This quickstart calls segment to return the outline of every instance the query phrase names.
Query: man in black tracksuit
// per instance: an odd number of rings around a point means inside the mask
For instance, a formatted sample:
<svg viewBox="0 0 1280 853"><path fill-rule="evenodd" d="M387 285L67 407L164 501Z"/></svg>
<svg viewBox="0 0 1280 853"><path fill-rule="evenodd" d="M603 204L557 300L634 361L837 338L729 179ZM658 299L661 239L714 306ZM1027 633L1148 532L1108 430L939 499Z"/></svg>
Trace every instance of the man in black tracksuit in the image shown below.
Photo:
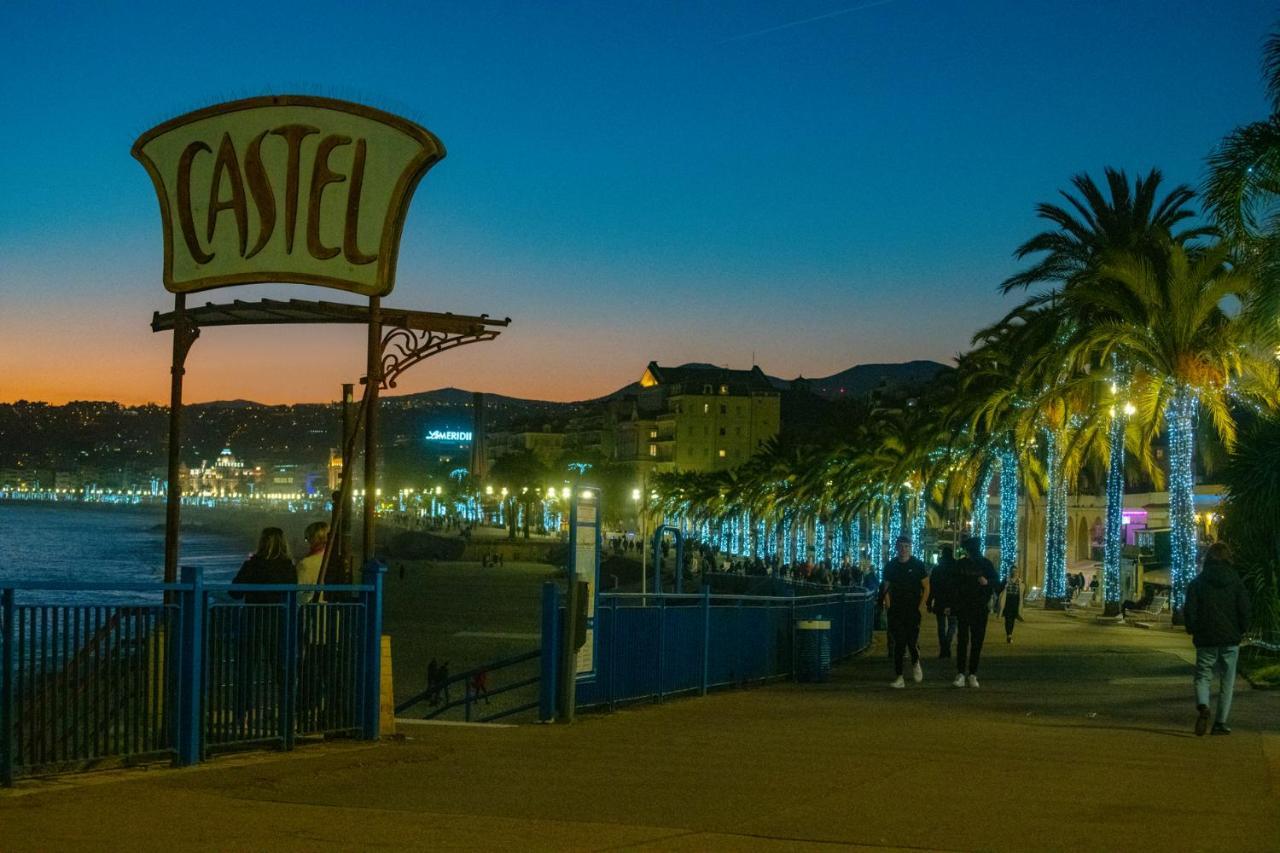
<svg viewBox="0 0 1280 853"><path fill-rule="evenodd" d="M958 629L956 654L957 674L954 686L975 688L979 686L977 672L990 610L990 599L998 581L998 575L993 565L983 554L979 540L974 537L968 537L961 542L966 558L957 561L951 574L952 607L957 617Z"/></svg>
<svg viewBox="0 0 1280 853"><path fill-rule="evenodd" d="M917 683L922 681L923 675L919 657L918 640L922 606L927 598L930 586L928 569L923 562L913 556L910 536L902 535L896 541L897 556L885 565L882 595L888 594L888 629L892 643L896 678L891 687L904 688L903 665L904 652L910 651L913 668L913 680Z"/></svg>
<svg viewBox="0 0 1280 853"><path fill-rule="evenodd" d="M926 602L926 609L935 615L939 642L939 658L950 658L952 641L956 635L957 627L956 617L952 607L950 579L955 560L952 547L944 545L938 565L931 572L928 598Z"/></svg>

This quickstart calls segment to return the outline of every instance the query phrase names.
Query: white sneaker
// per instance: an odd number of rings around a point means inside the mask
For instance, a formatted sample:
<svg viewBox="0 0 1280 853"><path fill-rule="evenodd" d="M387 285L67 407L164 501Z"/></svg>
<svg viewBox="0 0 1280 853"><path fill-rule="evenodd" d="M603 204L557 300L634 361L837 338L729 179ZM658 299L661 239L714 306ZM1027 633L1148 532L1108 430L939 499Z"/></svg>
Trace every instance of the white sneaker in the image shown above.
<svg viewBox="0 0 1280 853"><path fill-rule="evenodd" d="M957 675L953 682L953 686L958 688L962 688L966 686L966 680L965 675L961 673Z"/></svg>
<svg viewBox="0 0 1280 853"><path fill-rule="evenodd" d="M979 688L979 683L978 679L975 674L970 674L967 678L967 686L970 688Z"/></svg>
<svg viewBox="0 0 1280 853"><path fill-rule="evenodd" d="M905 688L905 681L903 676L898 676L890 685L891 688Z"/></svg>
<svg viewBox="0 0 1280 853"><path fill-rule="evenodd" d="M912 672L912 678L915 683L921 683L923 679L923 672L920 662L913 663Z"/></svg>

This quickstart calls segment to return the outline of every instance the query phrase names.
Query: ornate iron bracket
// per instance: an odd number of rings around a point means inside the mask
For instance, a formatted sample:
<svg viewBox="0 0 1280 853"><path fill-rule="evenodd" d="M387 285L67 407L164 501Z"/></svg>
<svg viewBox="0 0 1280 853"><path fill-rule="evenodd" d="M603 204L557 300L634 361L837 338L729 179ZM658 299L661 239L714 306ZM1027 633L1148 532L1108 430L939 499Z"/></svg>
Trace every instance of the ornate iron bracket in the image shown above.
<svg viewBox="0 0 1280 853"><path fill-rule="evenodd" d="M171 370L180 374L185 372L185 362L191 347L200 335L200 328L189 318L184 318L180 321L175 323L173 331L175 338L175 345L174 362L171 366Z"/></svg>
<svg viewBox="0 0 1280 853"><path fill-rule="evenodd" d="M411 367L436 354L468 344L493 340L498 336L499 330L480 329L464 333L452 333L396 327L384 333L381 344L382 352L380 389L396 388L399 375Z"/></svg>

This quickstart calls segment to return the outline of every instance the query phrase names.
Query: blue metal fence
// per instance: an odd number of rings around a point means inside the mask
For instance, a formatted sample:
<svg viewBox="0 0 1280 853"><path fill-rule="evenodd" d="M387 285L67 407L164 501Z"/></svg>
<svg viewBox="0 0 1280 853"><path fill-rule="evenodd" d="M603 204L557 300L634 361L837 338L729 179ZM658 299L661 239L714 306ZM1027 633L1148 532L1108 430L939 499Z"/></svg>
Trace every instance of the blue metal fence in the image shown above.
<svg viewBox="0 0 1280 853"><path fill-rule="evenodd" d="M797 662L796 622L820 617L831 621L830 643L833 660L864 650L871 643L875 608L875 595L864 589L806 596L713 595L705 588L702 594L662 595L607 593L599 597L595 625L598 636L596 678L577 684L577 707L612 706L618 703L690 692L705 694L708 689L795 675Z"/></svg>
<svg viewBox="0 0 1280 853"><path fill-rule="evenodd" d="M0 587L0 784L11 785L15 777L85 768L108 760L125 762L169 758L177 764L192 764L219 750L267 743L289 749L300 735L378 736L382 575L386 568L376 563L366 567L365 584L345 586L205 586L199 569L184 568L181 583L115 585L29 582ZM139 603L47 603L60 598L117 600L131 594ZM233 596L250 593L255 603L241 605ZM320 592L326 601L300 603Z"/></svg>

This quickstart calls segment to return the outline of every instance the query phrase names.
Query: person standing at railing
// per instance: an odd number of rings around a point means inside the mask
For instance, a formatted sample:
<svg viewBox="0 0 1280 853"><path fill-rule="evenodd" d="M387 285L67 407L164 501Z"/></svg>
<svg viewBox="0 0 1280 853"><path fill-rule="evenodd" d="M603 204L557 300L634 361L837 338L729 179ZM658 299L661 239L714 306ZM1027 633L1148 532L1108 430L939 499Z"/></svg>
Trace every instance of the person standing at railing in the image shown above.
<svg viewBox="0 0 1280 853"><path fill-rule="evenodd" d="M315 585L319 583L319 576L329 534L328 522L318 521L306 526L304 537L309 549L308 554L298 561L296 569L296 583L300 585ZM305 604L320 601L322 596L317 592L301 592L299 596L299 603Z"/></svg>
<svg viewBox="0 0 1280 853"><path fill-rule="evenodd" d="M239 648L236 656L234 728L228 735L232 739L250 737L263 732L268 709L257 700L271 692L263 689L266 684L278 684L281 676L279 652L275 645L274 620L279 607L247 607L236 611L235 634L229 639ZM262 529L257 549L241 567L232 581L232 585L291 585L296 583L296 572L283 531L275 526ZM278 605L283 599L283 593L275 592L231 591L230 596L243 600L246 605Z"/></svg>
<svg viewBox="0 0 1280 853"><path fill-rule="evenodd" d="M890 686L896 688L904 688L904 653L910 651L913 680L919 684L923 679L918 646L921 611L928 597L930 588L928 567L912 554L912 544L910 536L902 535L896 541L897 556L885 565L882 592L888 599L888 629L893 648L895 679Z"/></svg>
<svg viewBox="0 0 1280 853"><path fill-rule="evenodd" d="M242 565L232 581L233 585L289 585L297 583L297 575L283 531L275 526L262 529L257 549ZM281 600L281 593L231 592L232 596L250 604L277 603Z"/></svg>

